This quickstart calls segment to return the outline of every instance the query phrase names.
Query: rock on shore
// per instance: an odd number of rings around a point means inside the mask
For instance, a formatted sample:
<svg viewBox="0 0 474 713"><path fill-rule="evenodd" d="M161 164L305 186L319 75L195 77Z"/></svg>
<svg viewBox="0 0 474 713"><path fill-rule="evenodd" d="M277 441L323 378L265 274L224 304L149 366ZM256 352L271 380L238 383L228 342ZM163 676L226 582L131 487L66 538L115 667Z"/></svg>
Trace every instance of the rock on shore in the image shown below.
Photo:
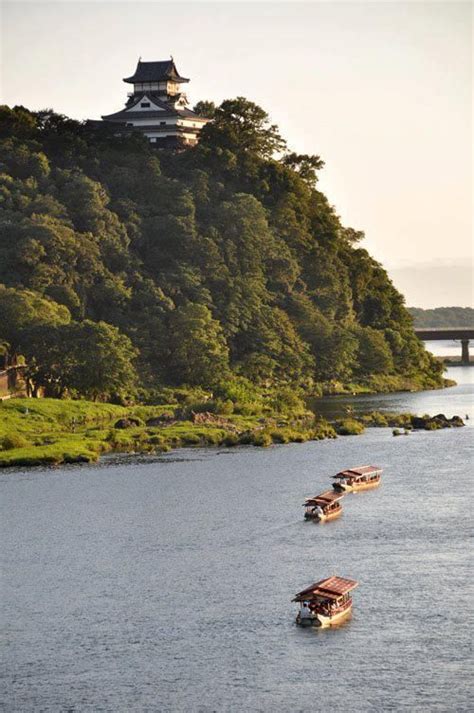
<svg viewBox="0 0 474 713"><path fill-rule="evenodd" d="M460 427L465 425L463 419L457 415L449 419L443 414L439 414L432 417L426 415L421 417L417 416L411 416L411 424L413 429L435 430L445 428Z"/></svg>

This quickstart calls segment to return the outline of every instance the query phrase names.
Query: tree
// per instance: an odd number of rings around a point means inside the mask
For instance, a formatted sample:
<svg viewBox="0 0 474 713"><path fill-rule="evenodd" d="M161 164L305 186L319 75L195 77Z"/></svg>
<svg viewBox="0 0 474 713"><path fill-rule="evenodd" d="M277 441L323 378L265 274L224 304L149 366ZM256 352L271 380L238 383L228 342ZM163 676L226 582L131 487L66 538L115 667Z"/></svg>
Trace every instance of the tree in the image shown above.
<svg viewBox="0 0 474 713"><path fill-rule="evenodd" d="M219 322L213 318L209 309L201 304L188 303L178 308L171 314L169 322L169 372L176 383L186 383L192 385L202 385L206 387L211 387L223 378L229 367L228 363L229 351L222 332Z"/></svg>
<svg viewBox="0 0 474 713"><path fill-rule="evenodd" d="M297 384L312 379L314 372L314 362L307 344L301 339L288 315L280 308L262 305L256 313L248 328L237 334L234 340L236 357L239 361L239 368L242 373L258 383L264 384L279 383L288 383Z"/></svg>
<svg viewBox="0 0 474 713"><path fill-rule="evenodd" d="M23 143L17 139L12 138L3 141L0 163L0 172L7 171L13 176L19 178L25 178L32 177L37 179L41 179L48 176L50 172L50 165L46 155L42 152L32 150L29 145Z"/></svg>
<svg viewBox="0 0 474 713"><path fill-rule="evenodd" d="M358 368L360 373L366 375L382 373L390 373L393 369L393 360L391 351L383 333L370 327L354 327L353 332L358 340L358 356L357 354Z"/></svg>
<svg viewBox="0 0 474 713"><path fill-rule="evenodd" d="M67 392L72 395L78 395L95 400L121 399L133 392L137 379L134 362L138 352L133 346L129 338L112 325L102 322L85 321L80 323L75 322L65 325L30 329L25 344L25 352L28 357L28 374L37 389L41 386L45 389L47 394L60 397Z"/></svg>
<svg viewBox="0 0 474 713"><path fill-rule="evenodd" d="M70 313L67 308L31 290L25 290L13 288L9 288L0 283L0 341L9 343L11 352L16 352L24 341L26 332L33 327L53 327L66 324L70 321Z"/></svg>
<svg viewBox="0 0 474 713"><path fill-rule="evenodd" d="M193 111L197 113L197 114L201 116L209 119L213 119L215 115L216 109L215 102L206 100L201 100L193 107Z"/></svg>
<svg viewBox="0 0 474 713"><path fill-rule="evenodd" d="M36 133L37 125L37 119L35 115L24 107L16 106L13 109L5 105L0 105L0 137L10 137L12 136L24 138L28 138L32 136Z"/></svg>
<svg viewBox="0 0 474 713"><path fill-rule="evenodd" d="M251 154L258 158L269 159L284 150L286 143L280 134L277 126L270 123L269 116L263 109L253 102L242 97L237 97L236 99L224 101L215 111L213 121L207 124L201 131L200 140L204 146L227 149L238 154L243 153Z"/></svg>
<svg viewBox="0 0 474 713"><path fill-rule="evenodd" d="M317 180L317 176L316 171L322 169L324 166L324 162L320 157L316 155L299 154L292 152L283 156L282 163L285 165L296 171L302 179L311 185L315 184Z"/></svg>

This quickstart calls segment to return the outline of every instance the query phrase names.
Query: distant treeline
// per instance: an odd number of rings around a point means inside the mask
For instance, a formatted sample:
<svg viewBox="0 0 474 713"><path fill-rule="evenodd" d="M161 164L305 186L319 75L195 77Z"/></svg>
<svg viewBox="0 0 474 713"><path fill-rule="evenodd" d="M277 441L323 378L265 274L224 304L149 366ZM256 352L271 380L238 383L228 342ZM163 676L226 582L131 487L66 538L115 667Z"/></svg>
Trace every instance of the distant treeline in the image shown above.
<svg viewBox="0 0 474 713"><path fill-rule="evenodd" d="M474 327L474 309L469 307L442 307L431 309L425 309L410 307L409 310L414 319L414 326L417 328L439 328L462 327Z"/></svg>

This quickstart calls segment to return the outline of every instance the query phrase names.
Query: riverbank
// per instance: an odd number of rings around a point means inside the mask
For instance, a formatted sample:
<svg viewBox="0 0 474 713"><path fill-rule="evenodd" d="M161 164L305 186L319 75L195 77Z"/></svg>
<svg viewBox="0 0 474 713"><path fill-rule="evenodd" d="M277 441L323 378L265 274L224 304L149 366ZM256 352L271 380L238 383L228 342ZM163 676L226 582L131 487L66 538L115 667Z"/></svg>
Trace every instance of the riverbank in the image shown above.
<svg viewBox="0 0 474 713"><path fill-rule="evenodd" d="M456 385L456 381L448 378L442 378L442 385L437 381L429 381L406 377L399 375L372 375L368 377L355 382L342 382L336 381L326 382L321 385L321 392L320 396L347 395L378 394L404 392L414 392L439 389L452 387Z"/></svg>
<svg viewBox="0 0 474 713"><path fill-rule="evenodd" d="M0 405L0 467L49 465L95 462L104 453L160 453L183 447L254 445L264 447L277 443L301 442L362 434L367 426L382 426L410 430L414 428L434 429L464 424L429 420L424 422L412 414L382 413L376 411L356 416L350 413L345 417L328 421L308 411L296 414L248 415L212 413L208 411L190 412L178 404L166 404L154 406L121 406L83 401L44 399L10 399Z"/></svg>

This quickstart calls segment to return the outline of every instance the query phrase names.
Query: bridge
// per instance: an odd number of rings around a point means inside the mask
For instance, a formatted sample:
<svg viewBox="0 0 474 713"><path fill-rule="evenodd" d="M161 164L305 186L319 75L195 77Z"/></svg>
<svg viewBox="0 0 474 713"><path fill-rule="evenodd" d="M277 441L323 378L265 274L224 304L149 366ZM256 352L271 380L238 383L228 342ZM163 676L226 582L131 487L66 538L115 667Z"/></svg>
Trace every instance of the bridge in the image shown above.
<svg viewBox="0 0 474 713"><path fill-rule="evenodd" d="M469 352L469 341L474 339L474 328L448 328L444 329L434 328L424 328L422 329L415 329L416 336L423 341L435 341L446 340L453 341L453 340L461 342L461 351L462 349L461 362L464 365L470 365Z"/></svg>

